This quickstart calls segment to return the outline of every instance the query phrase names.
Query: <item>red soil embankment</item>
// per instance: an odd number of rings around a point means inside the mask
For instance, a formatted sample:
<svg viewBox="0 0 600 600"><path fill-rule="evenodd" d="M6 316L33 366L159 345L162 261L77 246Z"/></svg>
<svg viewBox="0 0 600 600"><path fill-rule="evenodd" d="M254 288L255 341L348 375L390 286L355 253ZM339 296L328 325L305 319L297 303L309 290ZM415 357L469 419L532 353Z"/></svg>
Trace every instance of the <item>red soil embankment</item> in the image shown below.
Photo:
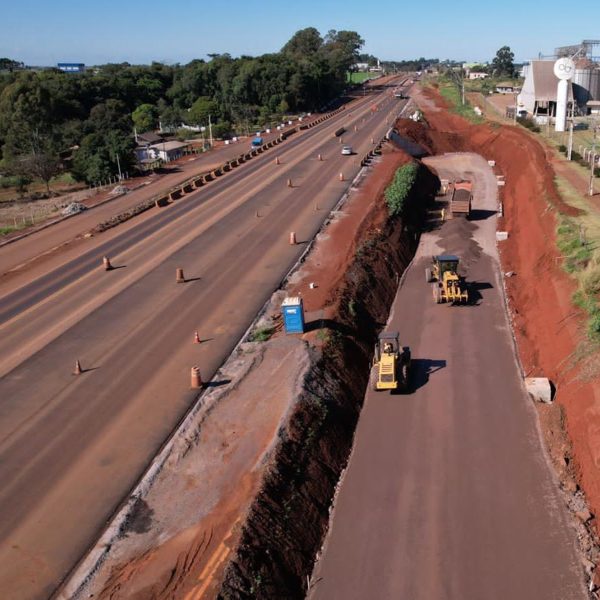
<svg viewBox="0 0 600 600"><path fill-rule="evenodd" d="M532 135L518 127L508 126L473 125L460 117L439 109L445 104L434 90L424 91L426 124L403 120L397 122L397 130L435 153L454 151L474 151L496 162L496 172L505 176L506 184L499 189L505 217L499 220L498 228L509 232L508 240L499 244L503 271L516 274L505 280L509 304L523 369L526 376L548 376L556 386L555 407L538 406L542 426L552 459L564 483L569 477L569 469L574 466L578 480L594 513L600 510L600 405L597 392L600 388L598 378L585 382L578 378L579 368L572 365L571 358L581 340L585 316L573 307L571 300L576 284L562 269L560 253L556 245L557 218L559 214L576 215L580 211L562 202L554 183L554 173L547 159L545 149ZM560 439L561 408L563 412L572 449ZM431 107L434 101L438 109Z"/></svg>

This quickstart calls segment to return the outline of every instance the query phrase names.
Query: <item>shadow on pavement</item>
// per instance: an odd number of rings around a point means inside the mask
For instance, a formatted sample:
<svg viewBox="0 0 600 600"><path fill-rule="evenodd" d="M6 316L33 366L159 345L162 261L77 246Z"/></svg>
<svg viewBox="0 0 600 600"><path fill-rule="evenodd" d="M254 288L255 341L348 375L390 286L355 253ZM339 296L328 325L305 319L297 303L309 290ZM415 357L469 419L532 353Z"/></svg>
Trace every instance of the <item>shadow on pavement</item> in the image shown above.
<svg viewBox="0 0 600 600"><path fill-rule="evenodd" d="M447 361L442 359L417 359L413 358L411 362L411 374L409 380L409 393L414 391L427 384L431 375L440 370L446 367Z"/></svg>
<svg viewBox="0 0 600 600"><path fill-rule="evenodd" d="M474 221L485 220L497 214L497 211L493 210L479 209L472 209L469 214L469 220Z"/></svg>
<svg viewBox="0 0 600 600"><path fill-rule="evenodd" d="M467 284L468 286L469 299L468 304L471 305L479 305L483 297L481 293L481 290L493 289L493 285L488 282L480 282L472 281Z"/></svg>

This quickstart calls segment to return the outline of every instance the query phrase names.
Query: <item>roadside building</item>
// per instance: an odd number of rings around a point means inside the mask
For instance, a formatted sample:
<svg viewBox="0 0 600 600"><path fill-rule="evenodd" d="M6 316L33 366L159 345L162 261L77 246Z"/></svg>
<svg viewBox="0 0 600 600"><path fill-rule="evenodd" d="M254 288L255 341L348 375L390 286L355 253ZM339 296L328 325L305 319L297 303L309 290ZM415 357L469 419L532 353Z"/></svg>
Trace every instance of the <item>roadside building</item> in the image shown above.
<svg viewBox="0 0 600 600"><path fill-rule="evenodd" d="M496 85L496 92L502 94L513 94L520 89L511 82L502 82Z"/></svg>
<svg viewBox="0 0 600 600"><path fill-rule="evenodd" d="M184 155L191 144L186 142L172 141L164 141L157 144L153 144L149 146L150 154L149 158L157 158L166 163L176 160Z"/></svg>
<svg viewBox="0 0 600 600"><path fill-rule="evenodd" d="M151 146L160 144L164 140L161 136L153 132L147 132L140 134L134 131L135 140L137 144L135 150L136 159L142 170L148 170L151 168L157 168L154 166L148 166L153 165L158 161L160 164L160 160L155 151L151 149Z"/></svg>
<svg viewBox="0 0 600 600"><path fill-rule="evenodd" d="M485 72L475 71L470 71L468 74L468 79L471 80L477 80L484 79L489 77L489 74Z"/></svg>
<svg viewBox="0 0 600 600"><path fill-rule="evenodd" d="M591 100L586 103L591 115L600 115L600 100Z"/></svg>

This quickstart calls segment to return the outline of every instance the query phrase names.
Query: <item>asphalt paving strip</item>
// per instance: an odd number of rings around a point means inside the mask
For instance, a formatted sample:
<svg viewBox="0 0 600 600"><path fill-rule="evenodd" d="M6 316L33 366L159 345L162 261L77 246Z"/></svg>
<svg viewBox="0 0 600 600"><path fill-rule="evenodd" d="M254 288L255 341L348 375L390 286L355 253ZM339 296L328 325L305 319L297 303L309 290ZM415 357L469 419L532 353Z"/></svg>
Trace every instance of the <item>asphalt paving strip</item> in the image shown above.
<svg viewBox="0 0 600 600"><path fill-rule="evenodd" d="M314 570L309 597L315 599L409 598L413 600L485 598L489 600L561 600L587 597L583 585L583 573L575 549L575 537L546 459L536 427L534 410L523 389L504 305L499 262L481 249L490 243L478 230L485 228L487 238L494 234L494 218L471 222L449 221L438 230L424 236L423 243L398 292L387 329L400 331L401 343L411 346L414 362L412 393L403 396L368 391L359 422L349 465L341 483L322 555ZM464 253L467 276L474 292L470 306L434 305L424 280L424 269L431 263L428 255L451 250ZM489 197L487 210L494 207Z"/></svg>

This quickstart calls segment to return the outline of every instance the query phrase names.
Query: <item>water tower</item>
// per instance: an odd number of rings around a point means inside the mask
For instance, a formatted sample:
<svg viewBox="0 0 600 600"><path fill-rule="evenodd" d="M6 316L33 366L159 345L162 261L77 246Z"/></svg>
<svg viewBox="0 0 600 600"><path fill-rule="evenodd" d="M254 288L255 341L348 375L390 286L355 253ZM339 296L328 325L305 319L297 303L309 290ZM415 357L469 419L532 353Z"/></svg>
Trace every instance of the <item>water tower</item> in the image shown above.
<svg viewBox="0 0 600 600"><path fill-rule="evenodd" d="M564 57L557 60L554 65L554 74L559 79L557 89L557 104L555 122L555 132L564 132L566 128L566 124L568 97L569 80L573 77L575 70L575 62L570 58Z"/></svg>

